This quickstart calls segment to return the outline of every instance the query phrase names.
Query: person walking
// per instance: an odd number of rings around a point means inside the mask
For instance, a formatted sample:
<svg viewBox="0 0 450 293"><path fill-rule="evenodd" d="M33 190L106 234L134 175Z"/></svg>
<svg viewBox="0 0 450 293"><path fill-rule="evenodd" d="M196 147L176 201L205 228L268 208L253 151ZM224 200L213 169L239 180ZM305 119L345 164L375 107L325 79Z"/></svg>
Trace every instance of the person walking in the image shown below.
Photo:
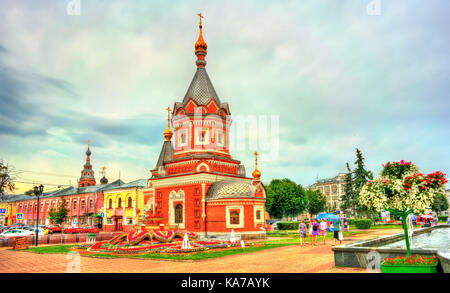
<svg viewBox="0 0 450 293"><path fill-rule="evenodd" d="M302 246L306 245L306 237L307 227L303 218L300 224L299 223L299 227L300 245Z"/></svg>
<svg viewBox="0 0 450 293"><path fill-rule="evenodd" d="M322 236L322 241L324 245L326 244L326 240L324 239L326 239L327 231L328 226L327 223L323 217L320 223L320 232Z"/></svg>
<svg viewBox="0 0 450 293"><path fill-rule="evenodd" d="M309 232L308 230L309 238L309 243L310 245L313 244L313 233L312 235L314 221L313 218L311 218L309 224Z"/></svg>
<svg viewBox="0 0 450 293"><path fill-rule="evenodd" d="M312 235L314 240L314 245L317 245L317 238L319 234L320 230L318 221L316 220L318 219L313 219L314 223L313 221L312 231Z"/></svg>
<svg viewBox="0 0 450 293"><path fill-rule="evenodd" d="M339 219L338 221L334 222L333 221L334 227L334 245L336 245L338 240L340 241L340 244L342 244L342 238L338 237L340 236L341 228L341 220Z"/></svg>

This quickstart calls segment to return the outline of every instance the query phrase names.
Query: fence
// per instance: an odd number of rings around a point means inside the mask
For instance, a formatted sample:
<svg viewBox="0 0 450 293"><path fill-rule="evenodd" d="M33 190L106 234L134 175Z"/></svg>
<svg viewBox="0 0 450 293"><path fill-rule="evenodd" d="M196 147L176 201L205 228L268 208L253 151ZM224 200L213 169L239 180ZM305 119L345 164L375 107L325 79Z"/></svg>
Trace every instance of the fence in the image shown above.
<svg viewBox="0 0 450 293"><path fill-rule="evenodd" d="M76 233L78 234L54 234L40 235L38 238L38 244L60 244L81 243L85 243L86 241L87 234ZM96 235L96 241L100 241L109 240L113 238L118 232L101 232ZM13 246L14 242L14 237L9 238L4 238L0 239L0 247L4 247ZM35 244L35 235L26 236L28 242L30 246Z"/></svg>

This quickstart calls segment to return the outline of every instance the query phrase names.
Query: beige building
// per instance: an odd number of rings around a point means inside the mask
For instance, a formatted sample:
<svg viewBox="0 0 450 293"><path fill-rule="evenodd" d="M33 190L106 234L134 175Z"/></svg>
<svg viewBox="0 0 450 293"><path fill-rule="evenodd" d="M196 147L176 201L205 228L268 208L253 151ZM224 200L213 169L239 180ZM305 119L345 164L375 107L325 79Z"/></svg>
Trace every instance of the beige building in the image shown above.
<svg viewBox="0 0 450 293"><path fill-rule="evenodd" d="M345 194L344 188L345 184L345 173L340 173L333 178L323 179L317 179L315 183L308 188L314 190L318 190L327 197L327 206L331 211L335 211L340 208L341 200L342 195Z"/></svg>

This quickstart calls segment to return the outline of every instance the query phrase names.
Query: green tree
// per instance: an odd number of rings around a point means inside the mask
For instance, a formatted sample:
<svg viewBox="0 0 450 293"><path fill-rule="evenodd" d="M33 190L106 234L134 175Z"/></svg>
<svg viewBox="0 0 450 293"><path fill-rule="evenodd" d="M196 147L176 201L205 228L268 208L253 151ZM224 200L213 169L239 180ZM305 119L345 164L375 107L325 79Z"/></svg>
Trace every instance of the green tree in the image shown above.
<svg viewBox="0 0 450 293"><path fill-rule="evenodd" d="M3 198L6 193L8 192L12 192L15 190L14 177L12 174L13 172L12 167L11 167L6 163L2 160L0 160L0 198Z"/></svg>
<svg viewBox="0 0 450 293"><path fill-rule="evenodd" d="M354 177L353 178L353 198L352 200L355 204L355 211L358 218L362 214L366 214L366 216L371 216L374 211L370 209L363 205L359 205L359 196L360 192L363 187L369 180L373 180L373 172L365 170L364 160L365 160L360 150L357 147L356 152L356 159L355 163L356 167L353 172Z"/></svg>
<svg viewBox="0 0 450 293"><path fill-rule="evenodd" d="M306 207L307 211L312 215L319 214L317 213L321 212L325 211L327 205L327 201L325 196L318 190L307 190L306 193L306 203L307 201Z"/></svg>
<svg viewBox="0 0 450 293"><path fill-rule="evenodd" d="M273 179L267 187L266 211L274 218L292 217L296 216L305 210L305 192L302 186L297 184L289 179L286 178L281 180L279 179Z"/></svg>
<svg viewBox="0 0 450 293"><path fill-rule="evenodd" d="M345 178L344 193L341 198L341 203L342 201L341 207L345 212L350 211L352 215L356 209L356 207L358 203L355 198L355 194L353 184L352 171L348 163L347 161L346 165L347 171Z"/></svg>
<svg viewBox="0 0 450 293"><path fill-rule="evenodd" d="M435 198L432 206L432 210L439 214L439 212L445 211L448 210L449 206L449 204L447 198L444 194L438 194Z"/></svg>
<svg viewBox="0 0 450 293"><path fill-rule="evenodd" d="M50 221L54 224L62 224L65 220L70 210L66 208L65 200L63 198L62 203L58 209L52 208L50 209L49 213L49 217Z"/></svg>

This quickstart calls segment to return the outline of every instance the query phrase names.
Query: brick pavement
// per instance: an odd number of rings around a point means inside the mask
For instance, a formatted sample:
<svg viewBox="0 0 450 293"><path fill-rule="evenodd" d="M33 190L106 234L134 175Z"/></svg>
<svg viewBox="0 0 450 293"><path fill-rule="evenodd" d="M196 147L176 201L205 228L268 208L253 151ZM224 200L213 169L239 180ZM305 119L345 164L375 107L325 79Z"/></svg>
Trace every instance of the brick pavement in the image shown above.
<svg viewBox="0 0 450 293"><path fill-rule="evenodd" d="M306 272L310 273L319 272L333 273L358 272L365 272L365 269L345 268L334 268L334 257L330 244L324 245L320 244L316 246L300 246L296 245L266 250L240 255L233 255L220 258L197 261L175 261L144 259L128 259L124 258L110 259L104 259L88 257L80 257L80 273L86 273L184 273L188 272L193 273L297 273ZM65 273L73 261L73 256L62 254L39 254L2 248L0 252L0 273L31 273L35 272L44 273ZM353 235L346 243L362 239L370 238L399 232L401 230L371 230L368 234Z"/></svg>

